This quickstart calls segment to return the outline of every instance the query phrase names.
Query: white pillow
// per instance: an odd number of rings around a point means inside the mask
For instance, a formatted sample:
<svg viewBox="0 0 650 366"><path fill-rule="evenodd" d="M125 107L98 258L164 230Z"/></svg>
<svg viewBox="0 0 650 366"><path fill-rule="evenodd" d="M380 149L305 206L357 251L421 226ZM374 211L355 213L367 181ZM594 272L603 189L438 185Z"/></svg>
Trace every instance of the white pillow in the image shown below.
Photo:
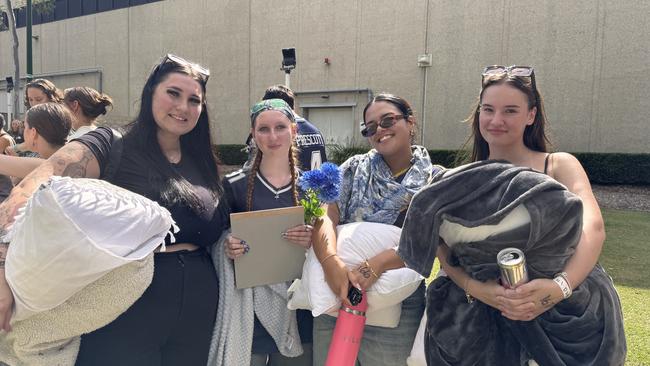
<svg viewBox="0 0 650 366"><path fill-rule="evenodd" d="M392 225L366 222L358 222L337 226L337 254L350 269L354 269L366 259L371 258L385 250L395 248L399 242L401 229ZM392 310L383 313L393 315L385 320L384 324L392 324L397 325L401 311L401 302L409 296L416 290L423 278L413 270L406 268L401 268L384 272L377 281L367 292L369 306L367 313L369 319L371 313L392 306ZM299 286L295 286L288 306L295 308L303 308L312 310L313 317L326 313L335 314L340 306L341 302L326 283L323 270L312 249L309 249L303 269L302 281ZM299 307L298 302L302 302L303 307Z"/></svg>
<svg viewBox="0 0 650 366"><path fill-rule="evenodd" d="M130 262L143 259L164 241L165 236L174 223L170 213L155 202L137 194L103 181L94 179L74 179L67 177L53 177L34 193L20 213L6 238L10 240L5 273L7 281L15 297L15 319L24 319L35 313L49 310L61 304L81 289L116 268Z"/></svg>

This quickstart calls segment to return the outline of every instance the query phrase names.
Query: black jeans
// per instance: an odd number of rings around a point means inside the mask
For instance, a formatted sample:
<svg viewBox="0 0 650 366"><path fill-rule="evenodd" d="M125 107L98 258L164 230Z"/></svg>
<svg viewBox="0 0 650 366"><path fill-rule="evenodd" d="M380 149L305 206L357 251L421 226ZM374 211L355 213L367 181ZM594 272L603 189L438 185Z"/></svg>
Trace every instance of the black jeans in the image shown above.
<svg viewBox="0 0 650 366"><path fill-rule="evenodd" d="M154 276L151 284L140 299L114 321L106 326L82 337L80 350L76 365L89 365L96 366L107 365L136 366L206 365L218 303L218 280L210 257L204 248L193 251L181 251L155 254Z"/></svg>

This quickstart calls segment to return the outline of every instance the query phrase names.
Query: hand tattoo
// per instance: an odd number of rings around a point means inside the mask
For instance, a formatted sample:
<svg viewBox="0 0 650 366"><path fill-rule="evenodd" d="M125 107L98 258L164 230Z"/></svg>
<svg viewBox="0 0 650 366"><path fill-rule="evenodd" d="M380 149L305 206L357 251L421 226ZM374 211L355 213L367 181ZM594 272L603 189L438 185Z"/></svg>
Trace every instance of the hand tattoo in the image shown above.
<svg viewBox="0 0 650 366"><path fill-rule="evenodd" d="M549 308L553 306L554 304L552 300L551 299L551 295L547 295L547 296L540 300L540 305L541 303L542 307Z"/></svg>
<svg viewBox="0 0 650 366"><path fill-rule="evenodd" d="M362 266L363 267L359 267L358 270L363 276L363 277L367 279L370 278L371 274L371 273L368 267Z"/></svg>

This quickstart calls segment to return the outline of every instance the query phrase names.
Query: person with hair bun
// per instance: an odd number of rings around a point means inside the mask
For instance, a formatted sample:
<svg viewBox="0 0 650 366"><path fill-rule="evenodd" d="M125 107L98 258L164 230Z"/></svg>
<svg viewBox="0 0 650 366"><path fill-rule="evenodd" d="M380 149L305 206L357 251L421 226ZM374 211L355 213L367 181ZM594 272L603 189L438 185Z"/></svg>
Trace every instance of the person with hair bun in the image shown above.
<svg viewBox="0 0 650 366"><path fill-rule="evenodd" d="M86 87L73 87L65 90L63 100L66 105L72 112L75 117L73 124L71 133L68 140L77 138L97 128L96 121L98 117L107 113L107 109L113 106L113 102L111 97L92 88Z"/></svg>
<svg viewBox="0 0 650 366"><path fill-rule="evenodd" d="M85 87L76 87L67 89L63 100L71 114L71 125L69 129L69 134L66 138L66 142L79 137L97 128L95 123L98 116L107 113L107 107L112 106L112 100L109 96L102 94L91 88ZM26 136L24 141L21 145L22 152L17 156L0 156L0 174L6 174L18 178L22 178L28 174L41 164L43 160L51 155L42 156L36 150L32 151L35 155L25 155L26 149L31 149ZM25 127L24 135L28 135ZM42 125L41 130L48 126ZM48 104L57 104L55 103L45 103ZM55 130L57 126L53 126Z"/></svg>
<svg viewBox="0 0 650 366"><path fill-rule="evenodd" d="M297 126L292 108L282 99L269 99L255 104L251 110L251 134L257 147L256 154L251 166L227 175L223 183L225 193L231 212L243 212L295 206L299 205L300 192L296 183L299 175L296 142ZM243 345L232 346L252 356L241 358L237 361L230 359L230 354L240 353L226 349L218 359L225 359L225 365L233 364L252 365L311 365L311 336L313 319L310 312L305 310L292 311L287 309L286 298L273 295L279 291L286 294L288 283L281 283L255 287L251 289L234 289L234 283L220 283L220 288L241 293L237 298L250 296L255 304L241 310L251 315L243 318L252 320L250 324L230 324L239 329L252 329L252 343ZM300 225L288 229L283 233L277 233L293 243L307 249L311 246L312 227L308 225ZM250 249L248 243L236 237L237 232L227 237L223 247L226 257L232 260L246 254ZM227 291L225 296L220 296L219 311L225 311L228 306L223 303L231 301L236 296L227 296ZM231 334L231 330L227 329L215 334ZM269 304L279 304L279 308L268 309ZM234 342L246 342L246 338ZM220 273L220 279L227 278ZM298 329L293 325L297 321ZM302 353L299 346L302 342Z"/></svg>

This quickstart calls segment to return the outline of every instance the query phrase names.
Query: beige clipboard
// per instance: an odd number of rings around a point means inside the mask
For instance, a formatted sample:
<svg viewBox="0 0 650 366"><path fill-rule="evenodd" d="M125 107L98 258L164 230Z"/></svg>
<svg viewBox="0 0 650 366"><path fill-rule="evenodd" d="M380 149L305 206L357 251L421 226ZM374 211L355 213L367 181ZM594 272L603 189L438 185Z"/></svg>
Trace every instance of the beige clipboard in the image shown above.
<svg viewBox="0 0 650 366"><path fill-rule="evenodd" d="M247 242L250 248L249 252L235 259L234 263L235 269L235 282L238 289L295 280L301 277L305 256L305 249L284 239L281 234L287 229L304 223L304 208L300 206L292 207L230 214L232 235Z"/></svg>

